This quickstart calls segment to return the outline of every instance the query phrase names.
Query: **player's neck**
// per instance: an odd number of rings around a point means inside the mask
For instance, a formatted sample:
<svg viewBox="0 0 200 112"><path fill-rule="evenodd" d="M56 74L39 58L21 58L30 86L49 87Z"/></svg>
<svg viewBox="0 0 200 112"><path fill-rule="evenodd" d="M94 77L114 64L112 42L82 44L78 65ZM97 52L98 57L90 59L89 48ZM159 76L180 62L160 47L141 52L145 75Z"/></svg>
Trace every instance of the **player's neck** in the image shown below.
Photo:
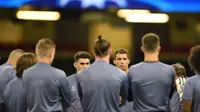
<svg viewBox="0 0 200 112"><path fill-rule="evenodd" d="M15 68L16 67L13 61L8 60L6 63L14 67Z"/></svg>
<svg viewBox="0 0 200 112"><path fill-rule="evenodd" d="M95 61L105 61L109 63L110 57L108 54L107 56L103 57L95 56Z"/></svg>
<svg viewBox="0 0 200 112"><path fill-rule="evenodd" d="M144 56L144 61L159 61L158 54L159 53L145 53Z"/></svg>
<svg viewBox="0 0 200 112"><path fill-rule="evenodd" d="M38 62L47 63L47 64L51 64L50 60L47 58L38 58L38 60L37 58Z"/></svg>
<svg viewBox="0 0 200 112"><path fill-rule="evenodd" d="M128 73L128 70L130 69L126 69L125 72Z"/></svg>

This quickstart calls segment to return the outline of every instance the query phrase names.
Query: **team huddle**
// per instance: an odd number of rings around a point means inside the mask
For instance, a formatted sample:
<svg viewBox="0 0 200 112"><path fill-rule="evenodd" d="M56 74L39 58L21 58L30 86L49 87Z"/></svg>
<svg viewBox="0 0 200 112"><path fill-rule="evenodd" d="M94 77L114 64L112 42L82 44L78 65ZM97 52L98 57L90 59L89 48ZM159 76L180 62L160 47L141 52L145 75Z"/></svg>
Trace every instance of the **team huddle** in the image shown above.
<svg viewBox="0 0 200 112"><path fill-rule="evenodd" d="M54 42L47 38L40 39L36 45L35 52L36 53L26 52L20 49L13 50L10 54L6 63L0 66L0 112L200 112L200 76L198 75L200 72L200 45L195 46L190 50L190 54L188 58L188 62L191 68L195 71L196 75L186 79L186 71L183 65L179 63L171 65L166 64L159 61L159 54L161 49L159 36L153 33L148 33L143 36L141 42L142 43L141 50L144 54L144 61L133 65L129 67L130 60L128 51L125 49L118 49L114 54L113 62L115 66L109 63L112 55L112 50L110 42L104 39L100 36L93 42L93 54L95 61L91 63L92 56L87 51L79 51L74 56L74 66L77 72L67 77L64 71L51 66L56 52L56 46Z"/></svg>

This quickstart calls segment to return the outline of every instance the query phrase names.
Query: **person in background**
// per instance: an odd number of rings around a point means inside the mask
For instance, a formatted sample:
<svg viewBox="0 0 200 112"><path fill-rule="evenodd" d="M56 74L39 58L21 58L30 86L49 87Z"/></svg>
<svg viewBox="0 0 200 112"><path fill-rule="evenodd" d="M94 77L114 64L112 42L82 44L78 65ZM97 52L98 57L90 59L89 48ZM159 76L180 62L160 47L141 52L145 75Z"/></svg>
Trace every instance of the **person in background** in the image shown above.
<svg viewBox="0 0 200 112"><path fill-rule="evenodd" d="M115 66L119 68L127 73L128 73L130 60L128 54L128 50L126 49L119 49L115 52L114 57L113 63L115 64Z"/></svg>
<svg viewBox="0 0 200 112"><path fill-rule="evenodd" d="M114 54L114 58L113 62L115 65L115 66L119 68L127 73L128 73L130 60L129 58L129 54L127 49L118 49ZM123 110L120 112L133 112L133 107L132 109L133 105L133 102L128 102L127 100L125 107L124 105L121 109Z"/></svg>
<svg viewBox="0 0 200 112"><path fill-rule="evenodd" d="M31 53L25 53L18 59L16 67L16 77L7 84L3 93L3 97L5 108L5 112L27 112L26 102L26 98L24 89L22 77L23 75L23 71L30 67L34 65L37 61L35 54Z"/></svg>
<svg viewBox="0 0 200 112"><path fill-rule="evenodd" d="M172 66L174 67L176 74L176 83L175 81L176 85L176 89L173 94L172 98L170 100L170 112L181 112L182 100L183 91L186 79L186 71L184 67L184 66L179 63L174 64Z"/></svg>
<svg viewBox="0 0 200 112"><path fill-rule="evenodd" d="M17 60L23 55L24 51L20 49L16 49L12 51L9 55L7 62L1 65L0 68L0 111L3 112L3 91L5 87L16 75L16 69L15 71Z"/></svg>
<svg viewBox="0 0 200 112"><path fill-rule="evenodd" d="M69 83L69 85L71 92L71 105L68 109L67 107L67 112L82 112L83 110L82 111L82 106L80 100L80 99L77 88L76 74L83 69L89 66L90 64L91 56L88 52L82 51L77 52L74 56L74 66L76 69L76 73L75 73L67 78Z"/></svg>

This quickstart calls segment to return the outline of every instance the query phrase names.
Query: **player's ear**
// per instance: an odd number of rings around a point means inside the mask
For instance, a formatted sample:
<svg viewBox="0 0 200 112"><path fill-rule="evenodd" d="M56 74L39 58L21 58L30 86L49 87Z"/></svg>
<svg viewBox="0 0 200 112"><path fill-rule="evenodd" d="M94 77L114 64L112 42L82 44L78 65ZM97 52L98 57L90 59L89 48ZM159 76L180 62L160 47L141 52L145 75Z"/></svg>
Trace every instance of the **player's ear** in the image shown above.
<svg viewBox="0 0 200 112"><path fill-rule="evenodd" d="M116 62L114 57L113 62L116 66Z"/></svg>
<svg viewBox="0 0 200 112"><path fill-rule="evenodd" d="M161 49L161 48L159 45L158 50L159 53Z"/></svg>
<svg viewBox="0 0 200 112"><path fill-rule="evenodd" d="M141 46L141 50L144 54L144 50L145 51L143 46Z"/></svg>
<svg viewBox="0 0 200 112"><path fill-rule="evenodd" d="M112 48L109 48L108 51L109 56L112 56Z"/></svg>
<svg viewBox="0 0 200 112"><path fill-rule="evenodd" d="M76 69L77 67L77 63L75 61L74 64L73 64Z"/></svg>
<svg viewBox="0 0 200 112"><path fill-rule="evenodd" d="M128 65L130 63L130 59L128 59Z"/></svg>

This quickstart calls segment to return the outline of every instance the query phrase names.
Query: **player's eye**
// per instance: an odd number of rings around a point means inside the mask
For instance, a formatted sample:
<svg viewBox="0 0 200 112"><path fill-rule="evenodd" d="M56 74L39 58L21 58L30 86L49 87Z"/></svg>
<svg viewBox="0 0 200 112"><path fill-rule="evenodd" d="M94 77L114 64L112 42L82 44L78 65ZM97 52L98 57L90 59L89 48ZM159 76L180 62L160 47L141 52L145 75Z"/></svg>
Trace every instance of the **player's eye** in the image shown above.
<svg viewBox="0 0 200 112"><path fill-rule="evenodd" d="M80 63L80 65L84 65L86 63Z"/></svg>

